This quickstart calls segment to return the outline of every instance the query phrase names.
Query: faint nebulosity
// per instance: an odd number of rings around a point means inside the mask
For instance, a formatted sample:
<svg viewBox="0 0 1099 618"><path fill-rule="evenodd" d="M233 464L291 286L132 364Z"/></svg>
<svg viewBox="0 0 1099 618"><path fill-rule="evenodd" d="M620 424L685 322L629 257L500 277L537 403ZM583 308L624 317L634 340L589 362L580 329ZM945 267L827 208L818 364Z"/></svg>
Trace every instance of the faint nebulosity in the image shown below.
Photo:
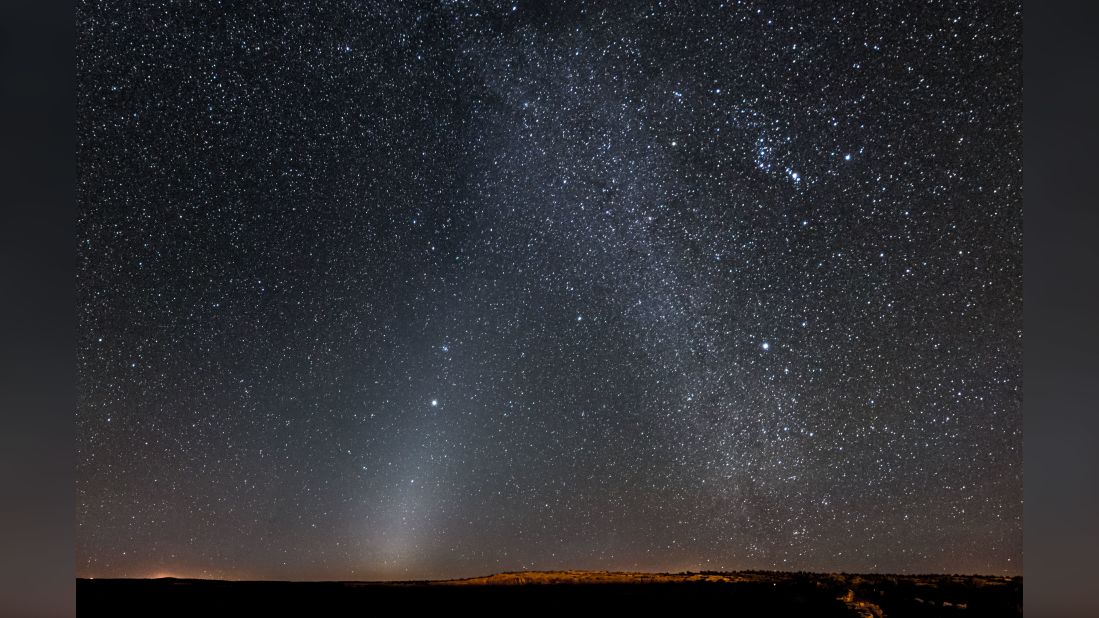
<svg viewBox="0 0 1099 618"><path fill-rule="evenodd" d="M379 580L463 576L522 569L700 570L749 569L1017 574L1022 572L1022 169L1021 16L1019 3L514 2L128 3L103 1L78 5L78 241L77 575Z"/></svg>

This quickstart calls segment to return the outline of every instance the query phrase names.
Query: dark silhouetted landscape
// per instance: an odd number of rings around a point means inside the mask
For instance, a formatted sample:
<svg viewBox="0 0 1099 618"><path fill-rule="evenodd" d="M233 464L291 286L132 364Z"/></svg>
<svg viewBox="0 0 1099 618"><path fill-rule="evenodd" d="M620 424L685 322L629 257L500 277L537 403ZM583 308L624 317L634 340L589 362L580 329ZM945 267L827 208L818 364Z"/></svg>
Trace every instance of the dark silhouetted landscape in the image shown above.
<svg viewBox="0 0 1099 618"><path fill-rule="evenodd" d="M343 581L321 582L235 581L164 578L158 579L77 579L77 607L79 616L122 616L369 615L379 611L509 613L609 610L618 613L640 611L678 615L701 610L719 610L731 616L899 617L993 617L1022 615L1022 577L950 575L874 575L794 573L755 571L742 572L630 573L595 571L506 572L484 577L453 580L362 582Z"/></svg>

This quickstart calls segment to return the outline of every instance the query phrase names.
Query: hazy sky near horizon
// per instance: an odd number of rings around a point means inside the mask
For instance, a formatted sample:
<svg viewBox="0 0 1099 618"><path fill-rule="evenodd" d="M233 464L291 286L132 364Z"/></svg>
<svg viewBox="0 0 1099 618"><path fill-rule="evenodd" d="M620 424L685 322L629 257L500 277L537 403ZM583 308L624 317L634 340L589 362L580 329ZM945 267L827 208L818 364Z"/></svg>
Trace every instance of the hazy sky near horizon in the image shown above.
<svg viewBox="0 0 1099 618"><path fill-rule="evenodd" d="M1014 574L1022 573L1022 27L1019 3L511 2L365 2L322 3L80 3L77 8L78 236L77 576L325 579L457 577L520 569L891 571Z"/></svg>

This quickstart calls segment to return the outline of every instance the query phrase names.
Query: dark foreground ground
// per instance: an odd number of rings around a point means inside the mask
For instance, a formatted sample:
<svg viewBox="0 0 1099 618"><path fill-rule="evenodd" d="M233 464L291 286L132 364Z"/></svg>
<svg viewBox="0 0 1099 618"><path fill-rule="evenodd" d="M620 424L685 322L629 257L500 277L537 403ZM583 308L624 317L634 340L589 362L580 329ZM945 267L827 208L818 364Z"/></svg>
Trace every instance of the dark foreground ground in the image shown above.
<svg viewBox="0 0 1099 618"><path fill-rule="evenodd" d="M78 616L361 616L401 614L415 615L556 613L566 616L604 610L618 616L626 612L665 613L676 617L704 610L727 616L798 616L977 617L1022 616L1022 579L997 577L818 574L765 572L653 574L566 571L509 573L473 579L420 582L257 582L173 579L137 580L78 579L76 588Z"/></svg>

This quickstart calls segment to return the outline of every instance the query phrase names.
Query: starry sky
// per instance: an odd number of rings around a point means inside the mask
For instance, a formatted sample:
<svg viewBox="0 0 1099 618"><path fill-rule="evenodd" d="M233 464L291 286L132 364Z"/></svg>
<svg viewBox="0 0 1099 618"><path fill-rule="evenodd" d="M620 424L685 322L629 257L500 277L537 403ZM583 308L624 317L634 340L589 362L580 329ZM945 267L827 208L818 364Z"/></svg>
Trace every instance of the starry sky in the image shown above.
<svg viewBox="0 0 1099 618"><path fill-rule="evenodd" d="M699 570L748 569L1016 574L1022 572L1022 173L1021 8L1011 2L450 2L79 2L77 9L78 319L76 521L77 576L368 579L455 577L523 569Z"/></svg>

